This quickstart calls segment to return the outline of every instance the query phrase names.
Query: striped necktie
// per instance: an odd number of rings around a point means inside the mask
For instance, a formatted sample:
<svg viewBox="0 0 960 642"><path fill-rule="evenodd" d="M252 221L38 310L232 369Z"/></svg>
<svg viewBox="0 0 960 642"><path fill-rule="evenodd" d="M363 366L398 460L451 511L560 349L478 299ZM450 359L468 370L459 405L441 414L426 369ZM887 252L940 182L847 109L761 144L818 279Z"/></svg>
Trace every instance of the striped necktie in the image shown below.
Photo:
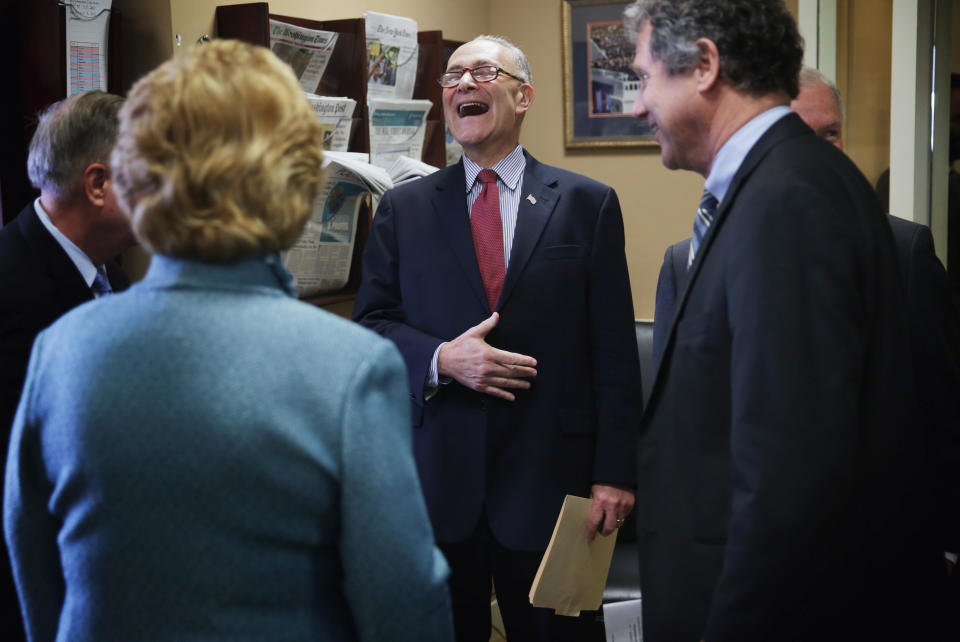
<svg viewBox="0 0 960 642"><path fill-rule="evenodd" d="M113 290L108 280L105 266L99 266L91 288L91 290L96 298L113 293Z"/></svg>
<svg viewBox="0 0 960 642"><path fill-rule="evenodd" d="M718 201L710 192L705 189L699 205L693 227L693 235L689 247L689 252L687 268L689 269L692 264L698 249L709 227L713 222L718 205Z"/></svg>

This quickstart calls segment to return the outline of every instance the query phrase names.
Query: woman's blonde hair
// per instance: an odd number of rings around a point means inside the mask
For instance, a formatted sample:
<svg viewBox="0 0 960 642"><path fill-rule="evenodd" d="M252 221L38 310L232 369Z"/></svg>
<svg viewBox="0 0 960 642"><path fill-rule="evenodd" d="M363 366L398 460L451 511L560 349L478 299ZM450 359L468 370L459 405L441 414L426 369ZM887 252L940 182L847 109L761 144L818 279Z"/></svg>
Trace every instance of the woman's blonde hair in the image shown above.
<svg viewBox="0 0 960 642"><path fill-rule="evenodd" d="M137 238L153 253L212 262L229 262L290 247L300 235L324 180L321 169L323 131L290 67L267 49L232 40L213 40L171 59L136 82L120 112L119 135L110 160L118 199L130 218Z"/></svg>

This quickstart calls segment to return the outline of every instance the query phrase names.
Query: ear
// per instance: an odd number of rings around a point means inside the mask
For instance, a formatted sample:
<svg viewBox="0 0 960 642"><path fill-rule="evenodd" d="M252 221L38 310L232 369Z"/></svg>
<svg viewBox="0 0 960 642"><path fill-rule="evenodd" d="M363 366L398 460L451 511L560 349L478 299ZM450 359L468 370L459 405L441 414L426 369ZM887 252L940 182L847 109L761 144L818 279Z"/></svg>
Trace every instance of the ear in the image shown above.
<svg viewBox="0 0 960 642"><path fill-rule="evenodd" d="M695 43L698 50L698 58L696 67L694 72L698 90L702 93L710 90L715 86L719 78L719 53L716 45L712 40L705 38L700 38Z"/></svg>
<svg viewBox="0 0 960 642"><path fill-rule="evenodd" d="M534 90L531 84L523 83L518 90L520 96L516 108L516 114L524 114L530 107L533 101Z"/></svg>
<svg viewBox="0 0 960 642"><path fill-rule="evenodd" d="M88 202L97 207L103 207L107 197L109 177L109 171L105 165L101 163L93 163L84 170L83 177L83 185L84 195Z"/></svg>

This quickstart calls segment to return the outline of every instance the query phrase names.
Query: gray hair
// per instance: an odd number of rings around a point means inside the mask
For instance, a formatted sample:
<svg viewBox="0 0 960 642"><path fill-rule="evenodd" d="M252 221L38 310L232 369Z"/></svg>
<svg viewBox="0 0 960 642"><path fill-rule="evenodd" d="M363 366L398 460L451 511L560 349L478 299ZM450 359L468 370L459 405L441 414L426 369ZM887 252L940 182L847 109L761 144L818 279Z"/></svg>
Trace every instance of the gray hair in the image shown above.
<svg viewBox="0 0 960 642"><path fill-rule="evenodd" d="M819 83L827 87L831 92L834 98L842 120L844 117L844 107L841 95L835 83L828 78L820 71L812 67L804 66L801 70L799 76L799 82L800 86L806 86L815 85Z"/></svg>
<svg viewBox="0 0 960 642"><path fill-rule="evenodd" d="M503 37L491 35L479 35L470 42L481 41L490 41L498 44L510 50L513 55L515 64L517 69L517 73L525 83L532 84L532 71L526 56L521 49Z"/></svg>
<svg viewBox="0 0 960 642"><path fill-rule="evenodd" d="M77 187L85 169L92 163L109 164L109 157L117 136L118 126L118 113L124 99L119 96L100 91L89 91L73 95L51 105L40 114L38 126L30 142L27 163L28 175L34 187L60 198L66 197Z"/></svg>
<svg viewBox="0 0 960 642"><path fill-rule="evenodd" d="M649 43L651 56L663 64L668 74L675 75L690 72L696 65L699 58L698 39L706 37L716 45L720 59L720 74L734 89L756 95L774 91L785 91L792 100L798 93L798 75L802 63L803 41L797 30L795 21L781 0L638 0L624 10L624 23L627 31L635 36L649 23L652 27Z"/></svg>

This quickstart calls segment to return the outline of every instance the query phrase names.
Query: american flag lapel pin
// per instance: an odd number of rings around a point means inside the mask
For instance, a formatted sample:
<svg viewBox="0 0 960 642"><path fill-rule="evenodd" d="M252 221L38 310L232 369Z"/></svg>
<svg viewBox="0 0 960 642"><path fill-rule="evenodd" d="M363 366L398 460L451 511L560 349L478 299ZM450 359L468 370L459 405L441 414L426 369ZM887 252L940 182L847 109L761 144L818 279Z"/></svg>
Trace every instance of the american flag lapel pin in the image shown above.
<svg viewBox="0 0 960 642"><path fill-rule="evenodd" d="M536 198L531 194L530 194L525 198L532 204L530 205L535 205L537 202Z"/></svg>

